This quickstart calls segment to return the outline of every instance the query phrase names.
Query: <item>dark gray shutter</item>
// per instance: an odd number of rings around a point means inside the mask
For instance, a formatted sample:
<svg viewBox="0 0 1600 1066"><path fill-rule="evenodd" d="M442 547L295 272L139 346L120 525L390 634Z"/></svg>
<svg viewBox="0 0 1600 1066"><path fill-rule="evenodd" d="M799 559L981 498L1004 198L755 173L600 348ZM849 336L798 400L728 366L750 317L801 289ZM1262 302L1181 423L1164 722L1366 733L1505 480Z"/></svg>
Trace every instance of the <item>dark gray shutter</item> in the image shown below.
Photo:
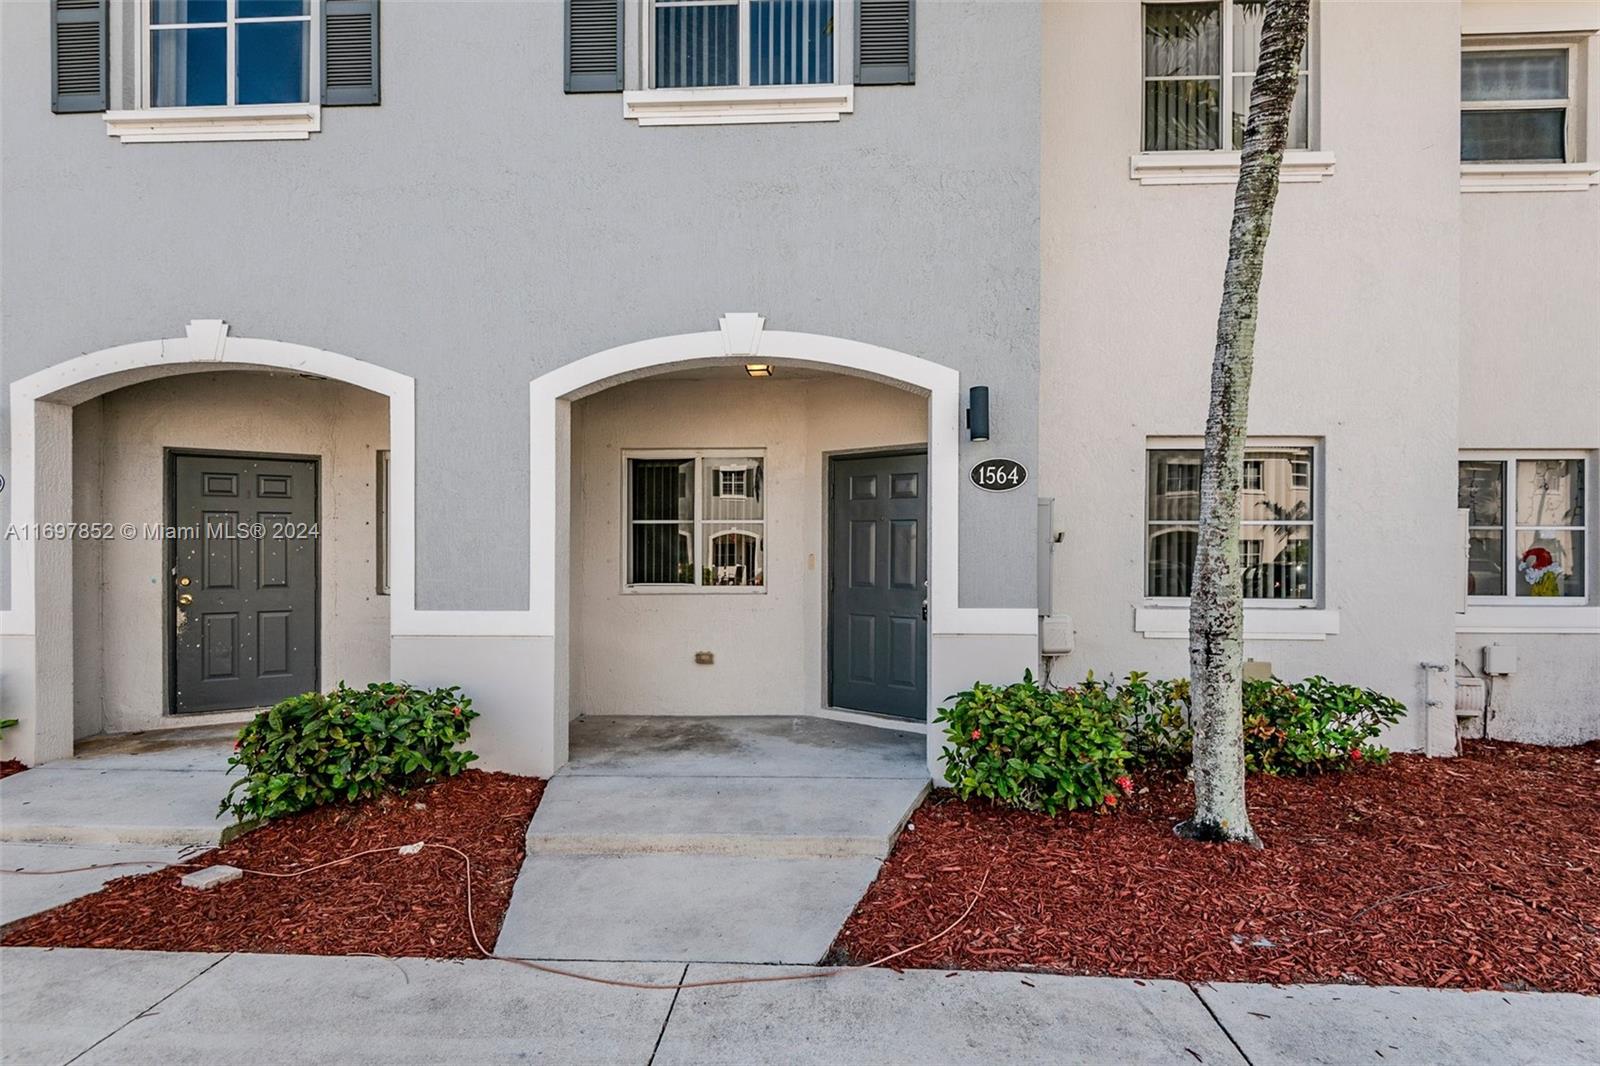
<svg viewBox="0 0 1600 1066"><path fill-rule="evenodd" d="M915 36L915 0L860 0L858 8L858 25L855 82L860 85L887 84L912 84L914 80Z"/></svg>
<svg viewBox="0 0 1600 1066"><path fill-rule="evenodd" d="M565 89L566 93L620 92L623 88L623 41L624 23L623 0L565 0Z"/></svg>
<svg viewBox="0 0 1600 1066"><path fill-rule="evenodd" d="M53 0L51 34L52 110L57 113L100 112L108 109L108 73L107 0Z"/></svg>
<svg viewBox="0 0 1600 1066"><path fill-rule="evenodd" d="M327 105L376 105L380 102L379 38L379 0L323 0L323 75L322 104Z"/></svg>

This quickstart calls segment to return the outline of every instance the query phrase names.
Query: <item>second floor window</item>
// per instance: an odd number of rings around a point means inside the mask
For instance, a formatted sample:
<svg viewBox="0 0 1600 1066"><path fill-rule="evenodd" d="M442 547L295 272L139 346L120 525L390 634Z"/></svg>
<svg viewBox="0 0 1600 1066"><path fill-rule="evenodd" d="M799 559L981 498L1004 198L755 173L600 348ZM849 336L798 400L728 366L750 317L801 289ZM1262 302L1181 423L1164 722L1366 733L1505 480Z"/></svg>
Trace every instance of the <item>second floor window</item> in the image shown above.
<svg viewBox="0 0 1600 1066"><path fill-rule="evenodd" d="M1143 147L1145 151L1241 150L1250 92L1259 57L1266 0L1211 0L1207 2L1161 2L1144 3L1144 122ZM1301 80L1292 111L1287 148L1309 148L1310 39L1301 63Z"/></svg>
<svg viewBox="0 0 1600 1066"><path fill-rule="evenodd" d="M151 108L296 103L310 102L312 20L309 0L150 0L148 7L148 55L147 98Z"/></svg>
<svg viewBox="0 0 1600 1066"><path fill-rule="evenodd" d="M836 80L835 0L654 0L647 6L653 24L648 34L653 88L676 88L829 84Z"/></svg>
<svg viewBox="0 0 1600 1066"><path fill-rule="evenodd" d="M1567 133L1572 94L1568 47L1470 48L1461 53L1461 158L1463 162L1566 162L1569 154Z"/></svg>

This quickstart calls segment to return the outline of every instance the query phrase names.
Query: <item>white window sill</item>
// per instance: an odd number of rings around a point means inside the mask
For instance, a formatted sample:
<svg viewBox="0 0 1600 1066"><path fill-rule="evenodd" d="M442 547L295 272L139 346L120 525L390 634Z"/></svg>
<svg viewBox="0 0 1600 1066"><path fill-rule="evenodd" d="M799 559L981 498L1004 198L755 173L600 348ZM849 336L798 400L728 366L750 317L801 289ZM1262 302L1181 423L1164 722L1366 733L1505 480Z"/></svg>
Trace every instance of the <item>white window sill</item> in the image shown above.
<svg viewBox="0 0 1600 1066"><path fill-rule="evenodd" d="M1234 151L1135 152L1130 158L1130 178L1144 185L1193 185L1236 184L1242 153ZM1333 152L1298 150L1289 150L1284 154L1280 172L1280 183L1304 183L1321 182L1334 173L1335 159Z"/></svg>
<svg viewBox="0 0 1600 1066"><path fill-rule="evenodd" d="M1499 634L1523 633L1564 634L1600 634L1600 607L1581 602L1542 604L1469 604L1466 611L1456 615L1456 632Z"/></svg>
<svg viewBox="0 0 1600 1066"><path fill-rule="evenodd" d="M838 121L841 115L853 111L853 85L789 85L717 88L636 90L623 93L624 118L636 120L641 126Z"/></svg>
<svg viewBox="0 0 1600 1066"><path fill-rule="evenodd" d="M1340 632L1340 612L1336 609L1280 607L1245 607L1245 636L1246 641L1272 640L1305 641L1323 640ZM1185 606L1135 606L1134 629L1148 639L1187 639L1189 632L1189 609Z"/></svg>
<svg viewBox="0 0 1600 1066"><path fill-rule="evenodd" d="M1577 163L1465 163L1461 165L1461 192L1525 192L1584 191L1600 183L1600 162Z"/></svg>
<svg viewBox="0 0 1600 1066"><path fill-rule="evenodd" d="M765 595L766 585L746 586L700 586L684 584L638 585L625 585L622 589L622 595L682 595L705 596L747 595Z"/></svg>
<svg viewBox="0 0 1600 1066"><path fill-rule="evenodd" d="M180 108L159 108L107 112L105 119L108 135L119 138L124 143L151 143L307 139L311 133L320 131L320 104L275 104L265 105Z"/></svg>

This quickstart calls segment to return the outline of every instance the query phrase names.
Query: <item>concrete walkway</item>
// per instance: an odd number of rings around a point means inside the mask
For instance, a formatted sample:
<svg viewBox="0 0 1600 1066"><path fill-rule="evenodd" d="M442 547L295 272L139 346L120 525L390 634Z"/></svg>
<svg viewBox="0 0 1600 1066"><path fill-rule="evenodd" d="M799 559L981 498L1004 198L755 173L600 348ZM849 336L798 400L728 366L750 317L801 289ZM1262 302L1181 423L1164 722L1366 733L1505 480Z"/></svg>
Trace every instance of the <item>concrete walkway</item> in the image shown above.
<svg viewBox="0 0 1600 1066"><path fill-rule="evenodd" d="M1331 986L1204 985L1011 973L844 971L825 979L664 991L616 988L535 972L501 962L0 948L0 1061L7 1064L436 1063L948 1063L1179 1063L1185 1066L1350 1063L1576 1064L1600 1062L1600 999L1580 996ZM808 972L797 968L617 962L573 965L594 977L657 983Z"/></svg>
<svg viewBox="0 0 1600 1066"><path fill-rule="evenodd" d="M78 756L24 771L0 781L0 870L50 870L119 862L143 862L145 867L117 867L56 876L0 877L0 926L96 891L113 878L136 874L180 859L190 851L215 845L231 819L216 819L217 808L230 782L225 775L227 759L239 726L203 727L98 738L80 743Z"/></svg>
<svg viewBox="0 0 1600 1066"><path fill-rule="evenodd" d="M813 963L820 959L872 880L928 785L923 736L813 718L652 718L606 717L573 723L570 764L550 781L529 829L525 861L496 948L502 954L537 958Z"/></svg>

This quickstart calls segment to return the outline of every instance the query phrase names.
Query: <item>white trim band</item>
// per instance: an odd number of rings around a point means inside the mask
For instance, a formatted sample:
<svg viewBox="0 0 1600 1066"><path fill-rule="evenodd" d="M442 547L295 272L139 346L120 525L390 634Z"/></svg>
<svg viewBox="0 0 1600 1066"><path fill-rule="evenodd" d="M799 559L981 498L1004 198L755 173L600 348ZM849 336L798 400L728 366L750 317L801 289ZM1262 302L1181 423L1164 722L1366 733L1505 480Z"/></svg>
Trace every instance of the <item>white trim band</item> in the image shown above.
<svg viewBox="0 0 1600 1066"><path fill-rule="evenodd" d="M1600 184L1600 162L1579 162L1575 163L1465 163L1461 165L1460 189L1463 193L1502 192L1581 192Z"/></svg>
<svg viewBox="0 0 1600 1066"><path fill-rule="evenodd" d="M320 104L275 104L203 107L157 108L106 112L105 119L107 134L126 143L152 143L308 139L310 134L320 131Z"/></svg>
<svg viewBox="0 0 1600 1066"><path fill-rule="evenodd" d="M1323 640L1340 632L1340 612L1336 609L1246 607L1243 638L1248 641L1274 640L1287 641L1310 641ZM1189 608L1136 606L1134 612L1134 629L1148 639L1186 639L1189 634Z"/></svg>
<svg viewBox="0 0 1600 1066"><path fill-rule="evenodd" d="M624 118L635 120L642 126L701 125L756 123L838 121L841 115L853 111L853 85L828 84L685 89L632 90L622 93Z"/></svg>
<svg viewBox="0 0 1600 1066"><path fill-rule="evenodd" d="M1238 179L1241 153L1236 151L1166 151L1134 153L1130 158L1130 178L1144 185L1235 185ZM1280 182L1284 184L1321 182L1335 173L1334 153L1323 151L1291 150L1284 153L1280 171Z"/></svg>

